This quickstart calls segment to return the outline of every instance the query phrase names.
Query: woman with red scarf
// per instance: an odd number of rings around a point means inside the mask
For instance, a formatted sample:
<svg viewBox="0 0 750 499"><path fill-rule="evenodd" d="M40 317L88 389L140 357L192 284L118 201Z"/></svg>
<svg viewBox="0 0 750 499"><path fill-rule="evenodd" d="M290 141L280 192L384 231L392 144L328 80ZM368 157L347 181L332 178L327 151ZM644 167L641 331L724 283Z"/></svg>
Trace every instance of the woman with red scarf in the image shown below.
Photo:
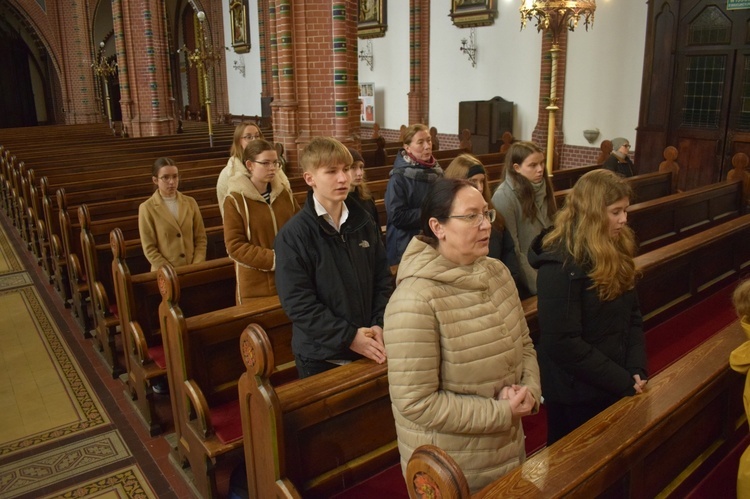
<svg viewBox="0 0 750 499"><path fill-rule="evenodd" d="M385 203L387 214L386 248L389 266L398 265L405 249L412 237L420 232L420 223L421 205L432 182L443 176L443 171L432 154L432 140L427 126L422 124L413 124L404 131L403 148L397 154L385 194Z"/></svg>

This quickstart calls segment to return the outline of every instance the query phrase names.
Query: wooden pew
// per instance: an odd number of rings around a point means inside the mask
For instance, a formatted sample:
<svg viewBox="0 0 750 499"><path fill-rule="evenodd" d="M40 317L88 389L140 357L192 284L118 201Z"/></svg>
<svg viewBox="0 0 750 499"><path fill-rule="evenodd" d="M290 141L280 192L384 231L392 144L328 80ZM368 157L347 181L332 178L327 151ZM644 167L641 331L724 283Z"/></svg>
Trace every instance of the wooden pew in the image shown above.
<svg viewBox="0 0 750 499"><path fill-rule="evenodd" d="M126 381L130 395L136 406L140 417L152 436L162 432L166 423L158 418L154 405L152 383L153 379L168 374L159 318L159 309L162 299L157 280L158 270L132 274L127 249L121 230L116 229L111 232L111 246L113 254L112 271L122 335ZM180 280L180 301L193 313L197 314L233 306L235 301L235 273L233 260L225 257L173 269Z"/></svg>
<svg viewBox="0 0 750 499"><path fill-rule="evenodd" d="M111 270L113 258L110 242L112 231L117 227L124 238L127 252L131 257L130 265L139 273L149 271L150 265L143 254L138 229L138 217L134 216L96 221L92 221L87 209L87 205L83 204L79 208L81 258L84 262L85 281L88 285L95 331L94 338L107 364L111 368L113 377L118 377L123 371L123 366L119 363L116 347L116 338L117 330L121 323L113 300L115 293ZM226 255L223 242L223 228L218 204L201 207L201 214L206 225L206 233L208 240L207 259L215 259ZM72 283L72 291L75 297L77 283Z"/></svg>
<svg viewBox="0 0 750 499"><path fill-rule="evenodd" d="M75 192L103 190L118 197L88 197L84 200L90 203L97 199L109 200L122 198L130 193L137 196L148 194L147 185L153 190L153 185L150 181L150 177L145 169L141 173L113 177L110 171L104 171L106 181L96 177L90 178L86 176L78 180L70 180L66 182L59 182L62 177L54 177L44 176L44 190L40 179L36 181L36 172L32 170L27 173L28 180L24 182L24 191L29 191L24 197L25 201L20 201L25 208L24 238L31 247L35 255L40 259L46 234L37 232L38 221L45 216L42 208L44 195L60 189L71 195ZM182 191L194 189L209 178L216 178L223 167L216 159L211 159L211 166L204 166L201 161L191 162L180 166L181 184ZM133 186L141 186L141 190L133 193ZM79 174L71 174L64 177L74 177Z"/></svg>
<svg viewBox="0 0 750 499"><path fill-rule="evenodd" d="M272 344L265 327L255 323L248 326L243 333L240 346L247 372L242 374L239 385L249 496L254 497L329 497L398 462L395 428L388 389L387 366L363 359L311 377L281 385L274 384L272 378L281 361L277 343Z"/></svg>
<svg viewBox="0 0 750 499"><path fill-rule="evenodd" d="M743 212L743 197L741 180L713 184L685 192L665 196L654 200L632 204L628 209L628 223L637 234L639 241L639 252L644 253L680 239L732 218L740 216Z"/></svg>
<svg viewBox="0 0 750 499"><path fill-rule="evenodd" d="M48 249L50 253L48 259L53 269L56 284L56 288L65 302L71 299L70 284L62 281L61 275L68 276L71 272L68 268L59 269L58 265L65 267L68 263L69 258L60 227L63 223L60 208L76 209L80 204L147 196L153 194L153 184L142 178L140 183L124 187L109 187L90 190L77 190L83 186L76 186L76 190L59 189L53 199L50 187L46 184L46 179L42 177L40 184L42 191L42 203L44 215L39 231L46 234L46 242L42 243L42 248ZM197 189L206 189L215 188L217 176L213 175L207 175L187 179L181 183L182 192L190 192ZM68 223L72 223L72 217L68 217Z"/></svg>
<svg viewBox="0 0 750 499"><path fill-rule="evenodd" d="M242 451L242 431L237 384L244 367L237 348L241 332L250 322L259 322L280 338L279 343L290 350L291 340L291 324L281 308L277 296L254 299L248 303L189 317L183 312L181 283L171 266L165 265L159 270L158 279L162 300L159 310L169 382L172 392L171 399L177 445L176 458L180 461L187 461L191 467L195 485L202 497L217 497L215 469L218 462ZM286 373L297 374L293 364L286 367Z"/></svg>
<svg viewBox="0 0 750 499"><path fill-rule="evenodd" d="M648 315L647 319L653 319L660 317L669 312L671 308L676 308L688 304L688 301L675 301L669 296L667 301L657 302L642 298L644 310ZM223 311L207 314L199 318L190 318L182 322L172 320L172 324L183 324L185 328L181 334L189 334L190 328L197 327L204 323L209 323L213 327L221 321L221 315L234 319L238 312ZM747 237L750 230L750 217L744 217L744 226L740 228L736 227L725 230L717 236L724 237L726 241L735 242L732 237L740 238ZM661 268L658 264L648 265L654 263L649 260L644 260L647 265L638 266L643 268L645 283L647 277L657 281L661 278L657 275ZM705 243L694 240L696 247L695 251L684 246L672 251L682 254L691 254L694 259L705 247ZM527 320L533 330L534 326L535 300L528 300L524 305L527 315ZM205 456L209 454L202 453L201 456L193 456L192 461L202 463L206 461ZM190 447L185 442L181 444L183 454L188 455ZM703 286L694 296L705 294L709 289ZM667 262L671 256L668 252L661 255ZM726 275L726 268L716 268L722 275ZM211 466L214 461L212 456L207 466ZM745 255L745 260L750 262L750 255ZM643 294L643 290L639 288L639 295ZM275 360L273 365L278 365L279 361ZM275 386L273 379L270 386ZM189 437L182 437L181 440L187 439ZM275 345L273 351L277 351ZM735 247L742 247L734 244ZM739 261L739 257L735 260Z"/></svg>
<svg viewBox="0 0 750 499"><path fill-rule="evenodd" d="M266 340L258 329L251 327L244 333L241 347L248 371L243 377L240 385L245 437L249 490L270 491L277 497L327 496L339 490L331 482L339 483L355 475L360 479L367 474L356 475L358 467L369 463L375 453L374 448L359 449L350 442L362 440L347 434L339 444L337 433L330 428L340 428L342 423L326 426L335 411L329 410L324 415L314 407L359 407L359 397L363 391L374 397L375 388L369 385L373 378L352 385L347 382L358 375L336 369L330 372L330 386L315 377L276 387L269 378L279 361L275 357L275 349L265 345ZM638 290L647 322L660 319L712 291L712 285L700 285L704 281L711 281L715 284L738 278L740 272L750 266L750 247L741 248L740 241L750 241L750 215L695 236L686 243L675 243L657 254L638 257L637 266L644 276L639 283ZM713 266L713 272L703 273L696 264L692 273L688 272L689 279L696 284L696 289L687 292L683 300L674 300L672 296L662 296L649 292L653 282L670 278L672 258L687 259L695 264L701 261L708 248L734 246L736 254L727 258L735 264L733 272L722 266ZM341 412L335 416L352 417L355 435L381 433L362 429L369 423L367 416L378 412L369 406L364 414ZM316 449L338 448L350 453L341 455L332 470L319 463L324 459L315 453ZM525 313L531 329L535 329L536 299L524 301ZM374 377L378 366L385 377L387 369L370 363L370 369L359 367ZM387 443L377 442L379 451L390 447ZM336 402L328 401L328 388L337 395L330 395ZM385 400L388 400L387 387L383 387ZM388 416L379 414L376 420L380 421ZM353 460L351 467L347 466L348 458ZM316 442L308 447L306 441Z"/></svg>
<svg viewBox="0 0 750 499"><path fill-rule="evenodd" d="M742 379L728 367L729 353L745 340L738 321L714 336L651 379L644 395L624 398L556 443L532 456L521 466L474 495L469 495L464 476L449 456L431 446L419 447L407 466L406 481L410 497L490 498L495 497L655 497L670 490L670 485L680 481L679 474L690 473L692 463L700 463L711 455L727 453L725 441L735 442L748 432L746 421L738 427L737 422L743 421L742 394Z"/></svg>

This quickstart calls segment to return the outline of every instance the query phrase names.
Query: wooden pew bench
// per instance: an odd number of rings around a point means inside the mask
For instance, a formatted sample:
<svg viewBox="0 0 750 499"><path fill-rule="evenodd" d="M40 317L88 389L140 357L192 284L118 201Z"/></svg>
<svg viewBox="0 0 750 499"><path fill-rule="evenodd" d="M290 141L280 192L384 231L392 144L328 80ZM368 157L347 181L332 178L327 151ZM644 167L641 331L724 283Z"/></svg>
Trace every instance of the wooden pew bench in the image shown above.
<svg viewBox="0 0 750 499"><path fill-rule="evenodd" d="M261 323L275 339L279 354L285 358L291 358L291 324L281 308L277 296L252 299L249 303L188 317L183 310L181 283L171 266L163 266L157 274L162 297L159 313L167 365L176 440L176 460L190 464L195 486L203 498L217 497L215 472L217 464L242 452L242 429L237 384L245 368L237 347L242 330L251 322ZM297 375L294 363L278 368L279 382Z"/></svg>
<svg viewBox="0 0 750 499"><path fill-rule="evenodd" d="M96 221L91 221L85 204L79 207L81 258L84 263L84 276L82 280L88 284L95 333L94 338L97 345L102 352L107 365L111 368L113 377L118 377L122 372L123 367L118 360L116 344L117 329L121 324L116 306L114 285L111 271L113 258L110 233L116 228L120 229L130 260L129 265L138 273L149 271L150 265L143 254L138 229L138 216ZM201 211L206 227L206 233L208 240L207 259L215 259L226 255L223 239L223 227L218 205L203 206ZM73 295L76 296L78 282L71 281Z"/></svg>
<svg viewBox="0 0 750 499"><path fill-rule="evenodd" d="M636 258L636 266L642 276L636 284L644 320L644 325L647 329L708 296L721 287L740 279L742 274L748 274L750 269L750 214L717 226ZM536 297L523 301L525 316L533 338L538 336L538 324L536 320ZM655 290L657 284L661 288L671 288L672 292L666 293L662 289ZM544 497L558 495L545 493ZM441 456L433 457L438 463ZM282 495L282 497L297 497L293 495ZM464 497L447 495L446 497ZM742 402L738 395L737 402Z"/></svg>
<svg viewBox="0 0 750 499"><path fill-rule="evenodd" d="M247 370L240 379L239 388L249 495L253 497L329 497L398 462L395 428L388 389L387 366L363 359L308 378L280 385L275 384L272 378L281 362L277 344L272 344L265 327L252 323L242 334L241 351Z"/></svg>
<svg viewBox="0 0 750 499"><path fill-rule="evenodd" d="M739 216L743 213L742 196L742 183L739 181L716 183L689 191L669 195L645 202L632 204L628 209L628 223L638 235L640 253L644 253L696 233L722 222Z"/></svg>
<svg viewBox="0 0 750 499"><path fill-rule="evenodd" d="M159 309L162 299L157 280L158 270L132 274L126 244L118 228L111 233L111 245L113 254L112 271L124 353L124 365L128 390L140 417L152 436L162 432L167 422L159 419L154 406L152 383L154 379L168 374L159 318ZM195 315L234 306L236 282L234 264L228 256L174 269L180 283L180 303Z"/></svg>
<svg viewBox="0 0 750 499"><path fill-rule="evenodd" d="M48 259L52 268L52 273L55 277L55 286L64 302L71 299L69 283L63 281L62 275L66 280L70 272L66 267L68 258L60 230L61 220L60 207L66 207L71 210L83 203L90 203L138 197L146 197L153 194L154 186L146 179L142 179L140 183L124 187L109 187L90 190L76 190L71 191L59 189L53 198L51 191L44 178L40 182L42 193L42 203L44 215L38 230L39 234L45 234L46 242L42 243L42 248L48 248L50 252ZM181 183L181 192L189 192L199 189L215 189L217 176L210 175L187 179Z"/></svg>
<svg viewBox="0 0 750 499"><path fill-rule="evenodd" d="M651 379L644 395L624 398L556 443L532 456L522 465L475 494L470 496L463 474L451 458L431 445L417 448L407 467L406 480L410 497L451 497L456 499L502 497L655 497L672 489L671 483L680 481L680 475L694 471L690 464L704 462L710 455L727 453L725 441L736 442L747 433L747 423L743 422L742 379L728 367L729 353L745 340L739 322L735 322Z"/></svg>

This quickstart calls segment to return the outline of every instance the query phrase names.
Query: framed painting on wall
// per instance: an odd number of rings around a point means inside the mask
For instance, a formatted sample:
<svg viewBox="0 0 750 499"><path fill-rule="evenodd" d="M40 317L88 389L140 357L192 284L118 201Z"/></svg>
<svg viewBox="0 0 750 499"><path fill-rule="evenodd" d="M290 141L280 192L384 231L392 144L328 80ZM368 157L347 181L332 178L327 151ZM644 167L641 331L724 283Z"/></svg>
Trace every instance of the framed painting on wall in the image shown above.
<svg viewBox="0 0 750 499"><path fill-rule="evenodd" d="M479 26L492 25L497 14L496 5L496 0L452 0L450 16L454 24L459 27L474 27Z"/></svg>
<svg viewBox="0 0 750 499"><path fill-rule="evenodd" d="M387 28L386 13L387 0L358 0L358 38L368 38L383 37Z"/></svg>
<svg viewBox="0 0 750 499"><path fill-rule="evenodd" d="M247 0L231 0L230 7L230 17L232 33L232 47L236 53L244 53L249 52L250 48L248 25L248 9Z"/></svg>
<svg viewBox="0 0 750 499"><path fill-rule="evenodd" d="M359 98L361 102L361 114L360 119L361 123L373 124L375 121L375 106L374 83L367 82L365 83L360 83Z"/></svg>

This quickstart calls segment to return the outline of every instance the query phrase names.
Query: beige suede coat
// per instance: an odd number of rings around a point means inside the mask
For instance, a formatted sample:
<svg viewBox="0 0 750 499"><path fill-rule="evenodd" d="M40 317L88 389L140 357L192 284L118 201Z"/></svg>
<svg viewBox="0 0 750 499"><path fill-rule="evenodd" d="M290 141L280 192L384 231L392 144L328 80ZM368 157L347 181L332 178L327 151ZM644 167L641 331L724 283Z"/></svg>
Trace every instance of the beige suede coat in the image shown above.
<svg viewBox="0 0 750 499"><path fill-rule="evenodd" d="M150 198L139 206L139 231L144 254L151 264L151 271L156 270L167 261L175 267L202 262L206 260L207 240L203 220L197 203L192 197L184 195L178 191L176 194L179 208L177 220L172 214L157 190Z"/></svg>
<svg viewBox="0 0 750 499"><path fill-rule="evenodd" d="M234 260L237 278L237 304L250 297L269 296L276 294L275 277L275 256L273 248L275 238L279 230L300 208L291 192L277 174L271 184L271 204L269 205L255 187L246 173L239 173L230 177L228 187L229 191L224 201L224 239L228 255Z"/></svg>
<svg viewBox="0 0 750 499"><path fill-rule="evenodd" d="M520 420L513 421L508 400L496 400L496 396L504 386L515 384L526 385L537 402L535 412L541 399L539 371L535 352L517 292L510 273L500 261L482 256L471 266L459 266L444 258L421 237L414 237L408 245L398 270L397 287L385 311L384 336L387 354L390 391L403 470L414 450L422 444L433 444L445 450L461 467L473 492L477 491L523 462L525 458L524 435Z"/></svg>
<svg viewBox="0 0 750 499"><path fill-rule="evenodd" d="M224 216L224 201L229 191L229 185L231 177L238 174L247 174L247 169L241 160L235 156L231 156L228 161L226 166L221 171L217 181L217 197L221 215ZM279 168L276 172L276 177L280 179L282 183L291 189L289 181L283 170Z"/></svg>

